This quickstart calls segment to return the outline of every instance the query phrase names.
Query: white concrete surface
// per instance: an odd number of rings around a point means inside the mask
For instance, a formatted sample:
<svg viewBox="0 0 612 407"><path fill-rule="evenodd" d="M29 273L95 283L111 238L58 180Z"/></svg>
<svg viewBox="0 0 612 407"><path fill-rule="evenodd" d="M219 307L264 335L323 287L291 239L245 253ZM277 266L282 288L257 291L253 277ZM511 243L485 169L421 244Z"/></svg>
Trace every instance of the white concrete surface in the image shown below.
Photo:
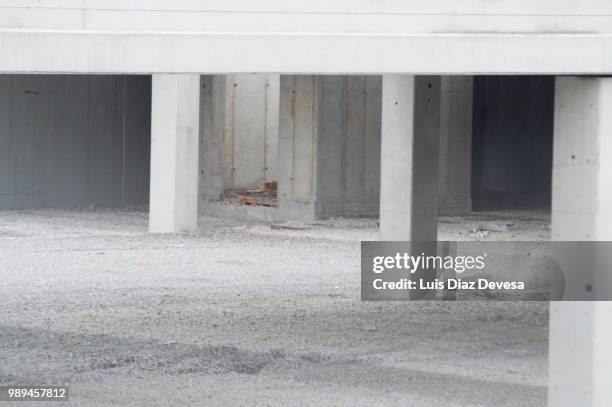
<svg viewBox="0 0 612 407"><path fill-rule="evenodd" d="M383 75L381 171L380 216L380 239L387 241L437 241L437 187L440 84L439 78L410 76L406 75Z"/></svg>
<svg viewBox="0 0 612 407"><path fill-rule="evenodd" d="M319 0L306 3L295 0L260 0L256 6L247 0L213 1L173 0L87 0L5 0L0 3L0 24L1 28L132 31L295 32L350 32L386 33L409 32L416 33L455 32L566 33L610 33L612 8L608 2L595 0L529 1L500 0L493 2L482 0L470 0L459 3L451 0L439 0L428 2L407 2L399 0L381 2L373 0L341 0L331 3Z"/></svg>
<svg viewBox="0 0 612 407"><path fill-rule="evenodd" d="M196 2L192 0L163 1L117 0L48 0L40 1L4 0L0 5L0 72L175 73L409 73L413 74L540 73L612 73L612 5L602 0L525 1L501 0L497 1L471 0L460 4L450 0L417 2L362 0L353 3L347 0L330 3L322 1L308 2L269 0L258 2L256 7L246 0Z"/></svg>
<svg viewBox="0 0 612 407"><path fill-rule="evenodd" d="M152 82L151 186L150 199L150 232L155 233L166 233L193 230L197 228L198 205L199 159L200 75L154 75Z"/></svg>
<svg viewBox="0 0 612 407"><path fill-rule="evenodd" d="M605 34L578 34L556 33L524 34L508 33L494 34L452 33L415 34L313 33L195 33L52 31L2 30L0 34L0 69L2 73L195 73L212 74L236 73L333 74L372 74L406 72L416 74L612 74L612 36Z"/></svg>
<svg viewBox="0 0 612 407"><path fill-rule="evenodd" d="M612 114L612 78L557 78L555 101L554 146L552 217L552 239L563 241L612 241ZM612 347L612 302L551 302L550 328L549 407L587 406L602 407L612 405ZM586 275L572 275L564 277L574 282L573 287L584 287L589 282Z"/></svg>

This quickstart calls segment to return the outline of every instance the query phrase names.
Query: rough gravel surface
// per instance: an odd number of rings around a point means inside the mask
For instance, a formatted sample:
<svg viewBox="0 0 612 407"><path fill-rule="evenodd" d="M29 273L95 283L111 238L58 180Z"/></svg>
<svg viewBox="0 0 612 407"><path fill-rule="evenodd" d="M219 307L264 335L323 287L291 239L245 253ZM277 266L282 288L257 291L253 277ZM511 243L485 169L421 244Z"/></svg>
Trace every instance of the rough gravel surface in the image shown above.
<svg viewBox="0 0 612 407"><path fill-rule="evenodd" d="M147 234L147 213L123 211L34 211L0 213L0 385L70 385L71 406L158 406L188 404L208 406L542 406L546 405L548 310L547 303L442 302L362 303L359 299L359 240L376 240L376 221L338 219L307 226L305 230L271 230L268 224L201 218L199 233L161 236ZM500 213L440 218L440 239L461 240L548 240L548 217L542 214ZM485 224L511 218L513 225L506 231L470 231L469 224Z"/></svg>

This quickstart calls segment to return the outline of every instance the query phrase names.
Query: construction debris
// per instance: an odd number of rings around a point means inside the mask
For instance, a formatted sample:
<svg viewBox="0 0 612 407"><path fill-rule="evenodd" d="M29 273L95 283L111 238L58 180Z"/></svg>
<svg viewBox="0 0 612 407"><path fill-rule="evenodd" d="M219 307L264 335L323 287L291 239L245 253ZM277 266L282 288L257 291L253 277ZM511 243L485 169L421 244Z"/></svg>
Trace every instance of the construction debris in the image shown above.
<svg viewBox="0 0 612 407"><path fill-rule="evenodd" d="M266 182L263 187L255 187L243 189L226 190L223 195L223 201L228 203L253 206L278 207L278 186L276 181Z"/></svg>

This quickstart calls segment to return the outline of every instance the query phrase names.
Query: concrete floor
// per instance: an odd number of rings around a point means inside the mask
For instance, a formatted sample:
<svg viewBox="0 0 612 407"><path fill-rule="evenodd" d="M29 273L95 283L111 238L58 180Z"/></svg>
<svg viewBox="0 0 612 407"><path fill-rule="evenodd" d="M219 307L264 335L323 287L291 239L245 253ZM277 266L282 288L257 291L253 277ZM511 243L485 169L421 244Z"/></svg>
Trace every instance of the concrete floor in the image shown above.
<svg viewBox="0 0 612 407"><path fill-rule="evenodd" d="M375 220L339 220L322 222L305 230L271 230L269 225L202 218L199 234L158 236L148 235L146 212L82 212L36 211L32 212L0 212L0 384L70 384L72 405L156 406L187 403L210 406L244 405L425 406L546 406L548 304L486 302L458 303L362 303L359 299L359 240L376 238ZM548 217L539 213L496 213L463 218L441 217L440 239L527 240L548 239ZM513 219L514 224L507 232L470 233L468 224L486 224L500 218Z"/></svg>

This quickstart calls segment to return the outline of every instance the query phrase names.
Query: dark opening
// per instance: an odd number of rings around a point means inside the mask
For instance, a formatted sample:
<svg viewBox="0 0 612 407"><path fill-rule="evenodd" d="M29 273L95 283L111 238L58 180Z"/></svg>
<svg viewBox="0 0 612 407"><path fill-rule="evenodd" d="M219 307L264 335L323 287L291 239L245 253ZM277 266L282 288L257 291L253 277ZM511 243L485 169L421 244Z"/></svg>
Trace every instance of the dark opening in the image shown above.
<svg viewBox="0 0 612 407"><path fill-rule="evenodd" d="M0 75L0 210L17 209L96 207L145 207L148 201L149 185L151 94L151 76L91 75Z"/></svg>
<svg viewBox="0 0 612 407"><path fill-rule="evenodd" d="M473 153L472 168L472 201L474 210L519 209L550 209L552 183L552 166L554 95L554 76L481 76L474 79Z"/></svg>

